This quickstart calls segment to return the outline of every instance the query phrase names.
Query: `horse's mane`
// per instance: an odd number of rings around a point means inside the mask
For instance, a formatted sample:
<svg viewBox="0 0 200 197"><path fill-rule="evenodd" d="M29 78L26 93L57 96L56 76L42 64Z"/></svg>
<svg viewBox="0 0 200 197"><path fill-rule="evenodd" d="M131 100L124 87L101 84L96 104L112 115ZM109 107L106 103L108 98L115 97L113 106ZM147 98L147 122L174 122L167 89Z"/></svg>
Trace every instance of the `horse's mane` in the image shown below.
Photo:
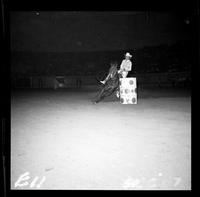
<svg viewBox="0 0 200 197"><path fill-rule="evenodd" d="M112 74L110 75L115 76L116 75L118 70L117 69L117 65L112 65L109 70L109 74Z"/></svg>

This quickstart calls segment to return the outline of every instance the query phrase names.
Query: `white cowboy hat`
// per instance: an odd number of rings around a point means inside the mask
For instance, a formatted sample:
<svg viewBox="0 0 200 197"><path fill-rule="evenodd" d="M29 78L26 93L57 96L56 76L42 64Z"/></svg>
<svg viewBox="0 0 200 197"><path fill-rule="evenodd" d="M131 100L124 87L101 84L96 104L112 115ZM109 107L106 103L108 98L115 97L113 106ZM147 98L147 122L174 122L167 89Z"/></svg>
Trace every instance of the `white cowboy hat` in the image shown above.
<svg viewBox="0 0 200 197"><path fill-rule="evenodd" d="M124 55L127 56L132 57L132 55L128 52Z"/></svg>

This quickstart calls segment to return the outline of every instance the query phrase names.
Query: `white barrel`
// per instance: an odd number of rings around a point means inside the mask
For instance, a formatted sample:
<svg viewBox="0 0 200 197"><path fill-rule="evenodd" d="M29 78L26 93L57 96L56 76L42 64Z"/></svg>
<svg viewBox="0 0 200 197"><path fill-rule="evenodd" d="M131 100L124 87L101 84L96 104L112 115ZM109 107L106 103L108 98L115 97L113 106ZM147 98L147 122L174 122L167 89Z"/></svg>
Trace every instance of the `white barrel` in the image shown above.
<svg viewBox="0 0 200 197"><path fill-rule="evenodd" d="M137 104L137 89L136 78L120 78L120 103L123 104Z"/></svg>

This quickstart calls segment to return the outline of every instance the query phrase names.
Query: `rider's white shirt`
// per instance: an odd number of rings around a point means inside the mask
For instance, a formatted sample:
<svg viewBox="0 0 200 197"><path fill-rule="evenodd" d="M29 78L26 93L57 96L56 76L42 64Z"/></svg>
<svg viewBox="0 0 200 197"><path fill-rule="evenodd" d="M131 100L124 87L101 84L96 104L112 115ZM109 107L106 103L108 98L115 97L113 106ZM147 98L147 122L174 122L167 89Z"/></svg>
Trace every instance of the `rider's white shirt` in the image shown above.
<svg viewBox="0 0 200 197"><path fill-rule="evenodd" d="M120 70L127 71L125 72L131 71L132 67L132 62L129 60L124 59L121 64L120 66Z"/></svg>

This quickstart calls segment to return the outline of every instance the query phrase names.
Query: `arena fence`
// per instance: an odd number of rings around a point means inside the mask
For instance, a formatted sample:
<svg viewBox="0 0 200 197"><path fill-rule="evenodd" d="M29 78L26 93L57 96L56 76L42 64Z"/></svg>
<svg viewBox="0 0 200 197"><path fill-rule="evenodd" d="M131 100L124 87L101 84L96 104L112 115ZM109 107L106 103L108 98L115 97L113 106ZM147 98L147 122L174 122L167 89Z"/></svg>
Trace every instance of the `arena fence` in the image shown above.
<svg viewBox="0 0 200 197"><path fill-rule="evenodd" d="M12 77L11 82L11 87L14 88L54 88L54 89L62 87L63 88L74 88L76 87L81 88L79 87L95 86L99 84L95 76L91 75L93 76L18 76ZM180 72L178 73L140 73L129 77L136 77L137 79L137 83L140 85L146 85L167 86L183 86L187 85L188 86L191 82L191 76L189 72Z"/></svg>

